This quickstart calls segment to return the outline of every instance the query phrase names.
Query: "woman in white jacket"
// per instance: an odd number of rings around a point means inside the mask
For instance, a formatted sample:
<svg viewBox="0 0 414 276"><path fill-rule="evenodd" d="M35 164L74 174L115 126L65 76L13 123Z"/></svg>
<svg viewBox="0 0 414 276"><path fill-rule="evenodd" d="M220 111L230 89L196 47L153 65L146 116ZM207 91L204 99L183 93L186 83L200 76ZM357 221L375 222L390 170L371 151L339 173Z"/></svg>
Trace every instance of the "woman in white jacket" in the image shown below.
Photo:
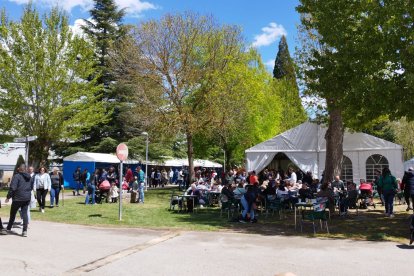
<svg viewBox="0 0 414 276"><path fill-rule="evenodd" d="M47 169L44 167L40 167L39 172L35 177L35 181L34 184L36 190L38 205L39 203L39 211L43 213L44 213L45 202L46 196L48 192L51 188L51 181L50 176L47 172Z"/></svg>

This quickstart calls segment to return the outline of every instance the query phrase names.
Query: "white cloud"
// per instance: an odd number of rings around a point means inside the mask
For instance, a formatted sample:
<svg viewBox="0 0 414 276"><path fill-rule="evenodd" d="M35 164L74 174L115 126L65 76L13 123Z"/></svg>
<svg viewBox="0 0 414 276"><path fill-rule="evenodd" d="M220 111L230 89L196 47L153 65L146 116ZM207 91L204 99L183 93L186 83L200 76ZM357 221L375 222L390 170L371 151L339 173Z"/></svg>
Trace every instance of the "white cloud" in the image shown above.
<svg viewBox="0 0 414 276"><path fill-rule="evenodd" d="M254 37L254 41L252 44L253 47L258 47L271 45L273 43L279 38L283 35L287 36L287 33L283 26L273 22L272 22L267 26L262 28L262 33Z"/></svg>
<svg viewBox="0 0 414 276"><path fill-rule="evenodd" d="M275 64L275 60L274 59L270 59L272 60L269 60L263 63L266 65L266 66L272 69L273 69Z"/></svg>
<svg viewBox="0 0 414 276"><path fill-rule="evenodd" d="M78 36L83 37L84 35L84 33L81 27L86 25L83 19L78 19L76 20L75 20L74 24L69 26L71 29L73 34ZM90 20L89 18L88 20Z"/></svg>
<svg viewBox="0 0 414 276"><path fill-rule="evenodd" d="M57 5L61 7L65 10L69 12L75 7L79 7L85 11L90 10L93 6L93 0L38 0L33 2L37 4L45 6L52 7ZM115 1L119 8L126 8L127 15L131 17L136 17L140 16L142 12L153 9L157 9L157 6L149 2L138 0L115 0ZM31 0L7 0L18 4L26 4Z"/></svg>

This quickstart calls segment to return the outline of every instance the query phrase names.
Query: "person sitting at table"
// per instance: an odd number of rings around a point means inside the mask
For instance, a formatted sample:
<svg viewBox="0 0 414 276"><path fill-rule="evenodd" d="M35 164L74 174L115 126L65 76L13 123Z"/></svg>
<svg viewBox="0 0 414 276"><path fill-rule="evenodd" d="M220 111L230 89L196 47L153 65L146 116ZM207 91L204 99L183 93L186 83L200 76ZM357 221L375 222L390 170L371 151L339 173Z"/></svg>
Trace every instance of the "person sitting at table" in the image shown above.
<svg viewBox="0 0 414 276"><path fill-rule="evenodd" d="M196 188L196 184L193 183L187 192L187 196L188 195L194 196L192 197L187 198L187 211L189 212L193 212L193 207L199 203L200 191ZM193 204L194 202L194 206Z"/></svg>
<svg viewBox="0 0 414 276"><path fill-rule="evenodd" d="M210 187L210 190L208 191L214 192L218 192L218 184L215 180Z"/></svg>
<svg viewBox="0 0 414 276"><path fill-rule="evenodd" d="M326 182L321 185L320 190L317 194L316 197L319 198L327 198L328 202L327 203L327 207L330 211L332 214L334 211L334 196L333 191L330 187L330 183L328 182Z"/></svg>
<svg viewBox="0 0 414 276"><path fill-rule="evenodd" d="M274 200L276 197L276 182L274 181L269 181L269 184L263 192L264 196L269 200Z"/></svg>
<svg viewBox="0 0 414 276"><path fill-rule="evenodd" d="M311 199L313 198L313 194L311 189L308 187L307 183L303 183L301 189L299 189L299 197L301 200L302 201L306 201L307 199Z"/></svg>
<svg viewBox="0 0 414 276"><path fill-rule="evenodd" d="M232 184L228 184L224 186L221 191L221 194L225 196L226 199L227 197L227 200L233 202L235 198L232 187Z"/></svg>
<svg viewBox="0 0 414 276"><path fill-rule="evenodd" d="M285 186L284 182L281 182L277 190L276 189L276 194L278 198L285 199L288 197L288 190Z"/></svg>
<svg viewBox="0 0 414 276"><path fill-rule="evenodd" d="M353 206L356 207L358 196L358 192L356 188L356 185L351 182L347 185L347 190L345 196L341 199L340 206L340 215L346 215L347 213L348 208Z"/></svg>

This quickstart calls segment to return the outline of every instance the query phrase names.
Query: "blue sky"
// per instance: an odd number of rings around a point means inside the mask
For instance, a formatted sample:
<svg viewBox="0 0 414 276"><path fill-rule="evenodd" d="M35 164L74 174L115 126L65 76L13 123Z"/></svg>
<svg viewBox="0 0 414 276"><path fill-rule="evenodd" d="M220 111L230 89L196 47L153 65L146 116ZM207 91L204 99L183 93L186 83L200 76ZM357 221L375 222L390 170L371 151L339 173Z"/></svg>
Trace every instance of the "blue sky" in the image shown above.
<svg viewBox="0 0 414 276"><path fill-rule="evenodd" d="M202 14L212 14L219 22L227 24L233 24L241 26L245 38L248 43L254 45L258 49L262 56L263 61L269 66L269 70L272 70L275 57L277 53L279 40L282 34L286 34L287 39L291 55L293 55L296 44L297 31L296 27L299 22L299 16L294 8L298 5L298 0L258 0L254 1L244 0L154 0L114 0L121 7L126 7L128 12L125 19L125 23L137 24L141 21L161 17L167 13L174 13L191 10ZM70 18L70 23L76 26L82 18L88 18L92 0L33 0L37 8L42 12L47 11L51 7L58 4L67 11ZM23 5L29 0L0 0L1 4L1 8L5 8L8 15L14 20L18 20L22 12Z"/></svg>

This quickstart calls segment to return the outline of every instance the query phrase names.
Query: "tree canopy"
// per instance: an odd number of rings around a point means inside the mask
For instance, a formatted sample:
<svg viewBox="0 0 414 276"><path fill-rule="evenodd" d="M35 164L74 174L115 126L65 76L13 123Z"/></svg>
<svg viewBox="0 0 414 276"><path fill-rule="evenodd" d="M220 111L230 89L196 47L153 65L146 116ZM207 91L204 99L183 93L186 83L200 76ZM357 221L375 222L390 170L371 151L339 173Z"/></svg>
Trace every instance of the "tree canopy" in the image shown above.
<svg viewBox="0 0 414 276"><path fill-rule="evenodd" d="M25 7L21 20L17 22L9 21L4 10L1 15L0 32L0 132L23 136L37 135L38 139L31 143L31 163L47 162L48 150L52 144L65 139L75 140L80 138L82 132L90 128L97 123L105 121L106 117L103 111L103 104L97 100L101 87L96 83L100 73L95 69L95 59L93 49L89 43L80 37L75 37L70 30L67 17L55 7L42 20L36 9L29 4Z"/></svg>
<svg viewBox="0 0 414 276"><path fill-rule="evenodd" d="M404 115L412 118L413 112L409 107L413 101L412 93L413 89L413 50L412 39L414 31L413 24L414 7L410 1L401 0L393 1L363 1L329 0L325 1L301 0L298 9L301 14L301 24L302 48L298 55L301 62L301 77L306 84L306 93L326 99L327 109L330 116L329 124L336 127L334 131L327 131L337 142L331 141L332 150L327 149L327 159L326 164L334 164L334 170L329 170L328 179L333 176L331 172L340 170L342 132L343 133L342 118L346 126L356 129L363 128L367 123L385 115L395 118Z"/></svg>

